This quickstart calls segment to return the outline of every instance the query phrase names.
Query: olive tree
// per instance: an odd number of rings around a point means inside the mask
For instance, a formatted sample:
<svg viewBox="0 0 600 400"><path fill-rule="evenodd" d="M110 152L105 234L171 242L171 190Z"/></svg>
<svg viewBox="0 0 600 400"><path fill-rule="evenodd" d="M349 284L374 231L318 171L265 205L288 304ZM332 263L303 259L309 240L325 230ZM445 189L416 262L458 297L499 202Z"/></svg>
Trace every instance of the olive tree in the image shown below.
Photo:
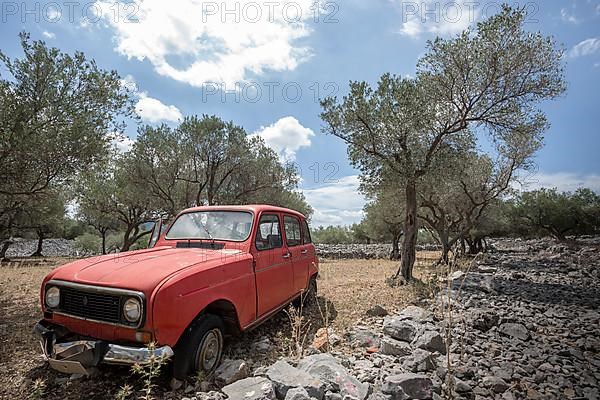
<svg viewBox="0 0 600 400"><path fill-rule="evenodd" d="M392 249L390 255L390 259L395 260L400 260L400 250L399 243L403 234L404 224L404 209L402 205L398 203L398 198L397 193L389 190L382 190L376 194L374 199L367 203L364 209L365 215L363 222L370 237L374 238L380 242L384 241L392 244Z"/></svg>
<svg viewBox="0 0 600 400"><path fill-rule="evenodd" d="M30 255L33 257L39 257L43 256L43 243L46 238L53 237L50 235L61 235L64 229L66 209L66 204L64 196L56 190L51 190L35 196L31 197L17 217L16 225L19 233L25 235L33 233L37 241L36 250Z"/></svg>
<svg viewBox="0 0 600 400"><path fill-rule="evenodd" d="M600 196L589 189L581 188L574 193L566 192L560 192L555 188L551 189L543 188L537 190L522 193L515 199L513 212L518 222L523 223L539 231L549 234L559 241L566 241L568 235L591 234L600 232Z"/></svg>
<svg viewBox="0 0 600 400"><path fill-rule="evenodd" d="M312 211L301 193L296 191L298 180L296 169L290 164L282 163L275 152L267 146L261 138L248 136L243 128L216 116L187 117L175 130L165 126L140 128L137 140L129 154L130 179L153 200L153 207L172 217L181 208L200 205L263 203L289 207L310 215Z"/></svg>
<svg viewBox="0 0 600 400"><path fill-rule="evenodd" d="M504 6L501 12L449 39L438 38L429 42L424 56L418 61L416 78L404 78L388 74L383 75L374 89L367 82L351 82L349 92L340 102L337 98L328 98L322 101L322 118L325 123L324 131L342 139L347 143L350 160L363 174L378 174L386 167L402 179L406 208L401 264L398 271L406 281L412 280L412 270L416 257L416 244L418 229L418 185L436 160L440 147L460 144L470 131L477 137L488 134L492 143L501 148L507 135L539 136L547 126L545 115L539 108L540 101L554 98L564 93L565 87L562 59L563 50L558 48L552 38L524 29L525 12Z"/></svg>
<svg viewBox="0 0 600 400"><path fill-rule="evenodd" d="M93 169L82 174L77 186L78 191L77 202L78 206L77 211L77 216L79 220L84 222L95 230L100 235L101 243L100 247L102 254L107 254L107 236L111 231L116 232L119 228L119 221L116 217L115 208L115 197L116 187L114 177L114 172L106 163L100 165Z"/></svg>
<svg viewBox="0 0 600 400"><path fill-rule="evenodd" d="M123 117L131 115L132 107L130 94L122 85L117 72L101 70L93 60L88 60L80 51L70 55L49 47L42 41L32 41L28 34L22 33L19 40L24 54L21 58L12 59L0 51L0 240L10 236L15 226L15 218L23 211L26 204L40 204L34 197L47 193L71 182L78 174L103 157L108 148L109 138L108 132L121 130Z"/></svg>

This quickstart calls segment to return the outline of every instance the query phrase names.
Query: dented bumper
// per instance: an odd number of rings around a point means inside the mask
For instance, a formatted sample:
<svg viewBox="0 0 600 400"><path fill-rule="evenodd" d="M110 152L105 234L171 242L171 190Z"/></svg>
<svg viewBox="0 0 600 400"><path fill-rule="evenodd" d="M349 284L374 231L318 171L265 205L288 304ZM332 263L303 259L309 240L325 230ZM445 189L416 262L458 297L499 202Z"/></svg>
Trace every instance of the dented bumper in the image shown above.
<svg viewBox="0 0 600 400"><path fill-rule="evenodd" d="M92 368L101 363L127 365L140 364L146 364L154 360L167 359L173 356L173 350L168 346L152 348L119 345L100 340L80 340L62 341L61 339L64 335L60 327L55 327L44 321L40 321L34 326L33 333L39 336L42 350L50 365L54 369L66 373L76 373L90 375Z"/></svg>

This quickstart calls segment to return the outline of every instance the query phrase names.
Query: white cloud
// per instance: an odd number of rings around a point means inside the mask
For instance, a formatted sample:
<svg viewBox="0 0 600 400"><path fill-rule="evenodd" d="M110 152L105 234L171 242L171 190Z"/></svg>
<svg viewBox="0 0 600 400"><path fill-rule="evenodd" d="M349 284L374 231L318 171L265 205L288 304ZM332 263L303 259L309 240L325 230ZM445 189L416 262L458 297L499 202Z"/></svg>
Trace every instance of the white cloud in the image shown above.
<svg viewBox="0 0 600 400"><path fill-rule="evenodd" d="M114 133L111 141L111 145L120 153L122 154L126 153L131 150L135 142L135 141L124 135L120 133Z"/></svg>
<svg viewBox="0 0 600 400"><path fill-rule="evenodd" d="M402 9L402 17L403 21L399 31L400 34L416 38L424 34L431 34L443 36L456 34L461 32L467 28L479 18L480 14L480 10L476 7L480 4L464 0L442 2L431 0L426 0L419 2L400 2Z"/></svg>
<svg viewBox="0 0 600 400"><path fill-rule="evenodd" d="M132 75L126 75L120 82L121 86L127 89L132 92L137 92L137 85L135 79Z"/></svg>
<svg viewBox="0 0 600 400"><path fill-rule="evenodd" d="M152 123L156 123L164 121L169 122L177 122L183 118L182 114L176 106L172 105L166 105L159 100L148 96L147 92L139 91L135 80L132 75L126 75L121 81L121 86L129 90L138 100L135 106L135 110L142 120Z"/></svg>
<svg viewBox="0 0 600 400"><path fill-rule="evenodd" d="M349 225L356 222L360 222L363 216L363 207L366 201L364 197L358 191L359 181L357 175L342 177L336 182L316 188L302 190L308 202L314 208L311 225L315 227L319 226L338 225Z"/></svg>
<svg viewBox="0 0 600 400"><path fill-rule="evenodd" d="M570 56L573 58L583 56L592 55L600 50L600 38L589 38L582 41L573 47L570 52Z"/></svg>
<svg viewBox="0 0 600 400"><path fill-rule="evenodd" d="M159 100L148 96L145 92L141 92L138 94L139 100L136 104L135 108L136 112L142 119L153 123L157 123L163 121L172 122L176 122L182 119L183 117L179 109L173 105L166 105Z"/></svg>
<svg viewBox="0 0 600 400"><path fill-rule="evenodd" d="M580 21L576 18L574 14L570 13L567 9L563 8L561 10L561 18L563 22L571 23L574 24L578 24Z"/></svg>
<svg viewBox="0 0 600 400"><path fill-rule="evenodd" d="M273 124L267 127L262 127L249 136L259 136L264 140L267 145L277 152L282 160L287 161L294 161L298 150L302 148L311 146L311 139L315 134L312 130L301 125L299 121L293 117L289 116L280 119Z"/></svg>
<svg viewBox="0 0 600 400"><path fill-rule="evenodd" d="M256 2L252 0L230 0L222 2L203 2L199 0L182 0L175 3L158 0L132 0L135 23L123 19L115 20L114 13L105 0L96 3L103 12L104 19L114 31L117 52L130 58L150 61L158 74L198 87L208 83L225 84L227 88L234 88L236 82L247 81L251 74L263 74L266 70L281 71L293 70L310 55L310 49L297 44L297 40L309 36L310 30L305 23L313 17L312 0L284 0L280 2Z"/></svg>
<svg viewBox="0 0 600 400"><path fill-rule="evenodd" d="M44 31L43 30L42 35L45 37L49 39L53 39L57 36L53 33L48 31Z"/></svg>
<svg viewBox="0 0 600 400"><path fill-rule="evenodd" d="M541 188L552 188L556 187L559 191L573 191L581 187L586 187L600 193L600 175L596 174L580 174L568 172L547 173L539 172L522 179L522 185L516 185L517 188L523 190L535 190Z"/></svg>

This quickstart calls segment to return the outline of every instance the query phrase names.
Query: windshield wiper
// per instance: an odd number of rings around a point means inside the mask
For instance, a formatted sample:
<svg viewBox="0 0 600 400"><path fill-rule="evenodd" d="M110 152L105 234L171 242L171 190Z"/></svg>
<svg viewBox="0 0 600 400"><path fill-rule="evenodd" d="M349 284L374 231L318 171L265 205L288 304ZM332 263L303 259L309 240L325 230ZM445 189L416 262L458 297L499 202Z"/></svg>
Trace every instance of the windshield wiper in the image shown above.
<svg viewBox="0 0 600 400"><path fill-rule="evenodd" d="M213 245L214 245L215 240L205 225L201 220L200 223L202 227L208 236L211 241L212 241Z"/></svg>

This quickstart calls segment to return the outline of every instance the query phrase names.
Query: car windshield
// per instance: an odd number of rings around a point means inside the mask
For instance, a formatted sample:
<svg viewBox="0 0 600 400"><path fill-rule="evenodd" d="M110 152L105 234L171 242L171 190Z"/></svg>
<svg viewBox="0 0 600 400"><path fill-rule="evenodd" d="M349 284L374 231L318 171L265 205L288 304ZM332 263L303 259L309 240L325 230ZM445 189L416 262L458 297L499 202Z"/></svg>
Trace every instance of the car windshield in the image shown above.
<svg viewBox="0 0 600 400"><path fill-rule="evenodd" d="M252 224L252 214L249 212L237 211L200 211L196 212L191 212L180 215L170 228L166 236L167 239L177 239L186 240L191 239L235 241L244 241L249 237Z"/></svg>

